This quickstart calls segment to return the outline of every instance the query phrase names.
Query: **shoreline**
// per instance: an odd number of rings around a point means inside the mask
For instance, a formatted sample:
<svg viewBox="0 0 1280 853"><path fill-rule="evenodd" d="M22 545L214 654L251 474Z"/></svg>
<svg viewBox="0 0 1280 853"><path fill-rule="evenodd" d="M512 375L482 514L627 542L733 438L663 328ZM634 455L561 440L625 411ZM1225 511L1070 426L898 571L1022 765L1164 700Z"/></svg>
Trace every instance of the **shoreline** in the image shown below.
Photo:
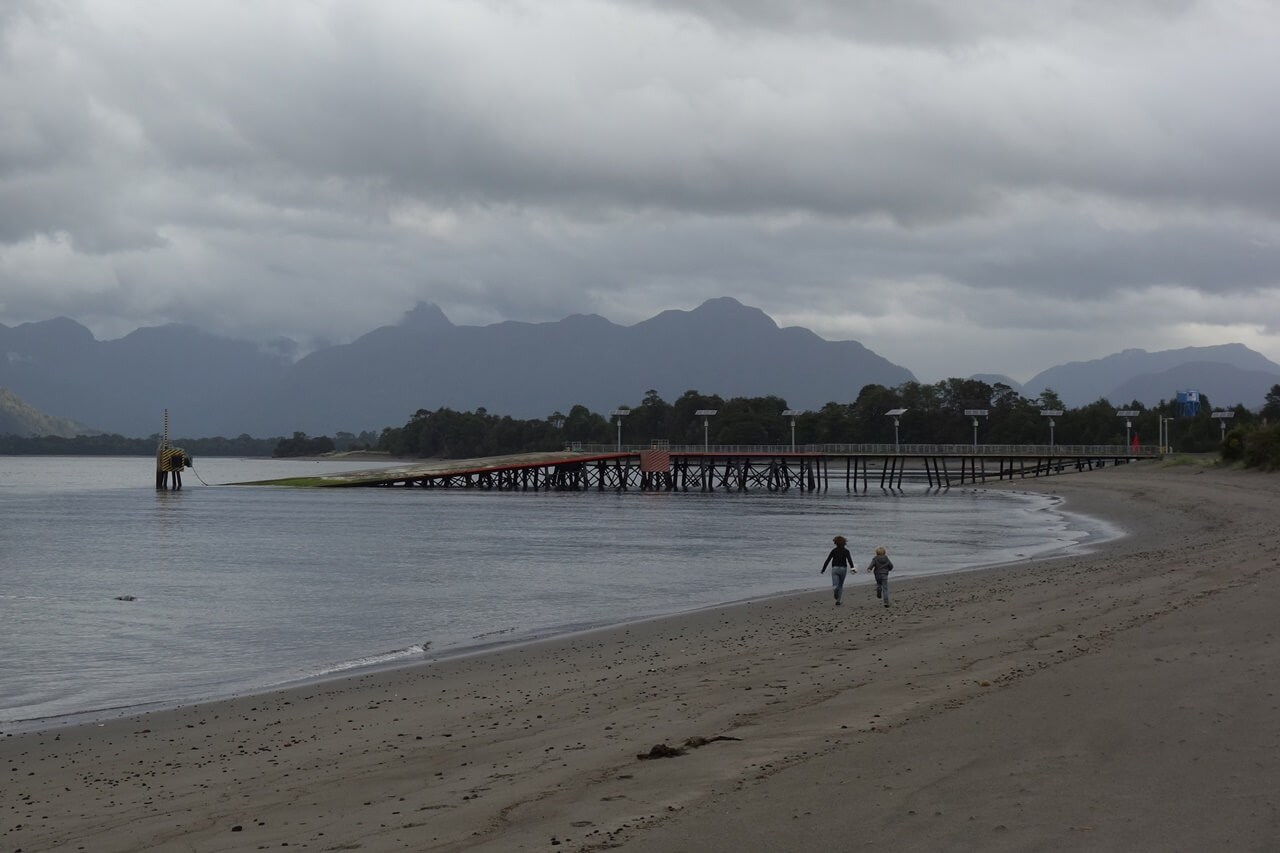
<svg viewBox="0 0 1280 853"><path fill-rule="evenodd" d="M285 690L318 686L370 674L431 665L442 660L487 654L556 639L572 640L592 633L692 614L711 609L736 607L747 603L811 595L816 589L806 587L727 600L685 609L590 623L529 628L513 639L489 639L483 634L464 642L432 650L429 643L417 652L414 647L384 651L334 663L325 671L273 683L137 705L118 705L40 717L0 720L0 736L57 729L69 726L89 725L240 698L250 698ZM1036 511L1048 511L1071 521L1083 534L1082 540L1059 545L1049 541L1032 556L1012 556L1004 560L976 563L914 576L913 581L928 576L962 574L1049 560L1092 551L1126 534L1105 519L1069 511L1059 497ZM1026 480L957 488L955 492L1005 492L1045 498L1045 492L1017 487ZM857 585L861 572L856 572L849 582ZM824 577L821 589L826 589Z"/></svg>
<svg viewBox="0 0 1280 853"><path fill-rule="evenodd" d="M363 850L826 850L850 844L911 850L1137 849L1264 849L1280 828L1272 685L1280 675L1271 633L1280 589L1280 480L1249 472L1133 465L1013 484L1013 488L1065 498L1065 509L1112 519L1131 533L1092 552L912 579L908 569L894 576L895 607L885 610L860 583L837 609L825 590L751 601L456 658L134 717L0 737L0 754L11 769L0 837L14 850L125 850L170 847L209 852L282 845ZM670 759L642 760L658 744L686 753Z"/></svg>

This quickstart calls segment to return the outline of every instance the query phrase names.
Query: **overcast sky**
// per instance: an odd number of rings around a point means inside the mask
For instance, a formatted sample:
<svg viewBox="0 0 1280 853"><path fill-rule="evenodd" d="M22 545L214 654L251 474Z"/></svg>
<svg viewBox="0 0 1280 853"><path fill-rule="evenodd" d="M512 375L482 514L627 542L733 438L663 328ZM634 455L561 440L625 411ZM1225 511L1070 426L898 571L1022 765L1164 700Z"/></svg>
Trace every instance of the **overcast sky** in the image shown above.
<svg viewBox="0 0 1280 853"><path fill-rule="evenodd" d="M993 371L1024 381L1046 366L1119 352L1241 341L1280 363L1280 7L1269 0L1043 0L788 0L419 0L407 3L372 0L3 0L0 4L0 324L72 316L106 340L144 326L178 321L245 338L339 343L394 321L420 300L437 303L456 324L554 320L594 312L622 325L726 295L832 340L857 340L927 381Z"/></svg>

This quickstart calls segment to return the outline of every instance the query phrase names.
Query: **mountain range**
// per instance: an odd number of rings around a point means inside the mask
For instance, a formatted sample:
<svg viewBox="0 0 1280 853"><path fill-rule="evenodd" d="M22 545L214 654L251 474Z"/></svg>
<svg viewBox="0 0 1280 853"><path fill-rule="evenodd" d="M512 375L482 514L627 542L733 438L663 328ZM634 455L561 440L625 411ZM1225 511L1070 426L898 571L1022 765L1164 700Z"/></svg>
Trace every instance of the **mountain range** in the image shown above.
<svg viewBox="0 0 1280 853"><path fill-rule="evenodd" d="M268 346L216 336L184 324L142 328L118 340L98 341L85 326L66 318L0 328L0 389L0 433L35 434L99 431L140 438L160 431L164 409L170 411L170 434L188 437L352 433L403 425L418 409L479 409L520 418L541 418L579 404L599 413L640 402L649 389L671 402L690 389L723 397L777 395L794 408L817 409L829 401L853 402L863 386L874 383L892 387L916 379L912 373L853 341L826 341L803 327L780 328L766 313L730 298L718 298L689 311L669 310L631 326L620 326L596 315L575 315L550 323L503 322L486 326L457 326L437 306L421 303L395 324L377 328L349 343L323 348L293 362L290 342ZM1051 387L1069 407L1100 399L1153 405L1186 389L1198 390L1215 404L1260 407L1268 390L1280 381L1280 366L1239 343L1149 353L1138 349L1050 368L1021 386L1000 374L983 374L984 382L1002 381L1029 397Z"/></svg>
<svg viewBox="0 0 1280 853"><path fill-rule="evenodd" d="M1280 366L1242 344L1231 343L1213 346L1184 348L1154 352L1131 348L1099 359L1056 366L1039 373L1023 386L1023 396L1036 396L1051 387L1066 404L1073 407L1086 404L1102 397L1119 404L1136 400L1149 406L1175 397L1178 391L1196 390L1207 396L1212 404L1231 406L1241 403L1250 408L1260 407L1268 390L1280 380Z"/></svg>
<svg viewBox="0 0 1280 853"><path fill-rule="evenodd" d="M96 432L91 428L72 420L48 415L36 409L6 388L0 388L0 435L37 436L46 436L50 435L68 437Z"/></svg>

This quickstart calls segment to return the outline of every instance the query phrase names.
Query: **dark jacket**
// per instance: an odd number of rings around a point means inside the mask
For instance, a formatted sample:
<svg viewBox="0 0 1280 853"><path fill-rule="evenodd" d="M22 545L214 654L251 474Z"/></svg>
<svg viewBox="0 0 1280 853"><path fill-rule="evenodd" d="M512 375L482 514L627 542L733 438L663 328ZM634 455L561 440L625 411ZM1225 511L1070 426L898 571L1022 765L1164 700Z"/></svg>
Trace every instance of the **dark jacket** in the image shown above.
<svg viewBox="0 0 1280 853"><path fill-rule="evenodd" d="M883 579L893 568L892 562L887 555L881 555L877 554L872 560L868 568L874 572L874 576L878 579Z"/></svg>
<svg viewBox="0 0 1280 853"><path fill-rule="evenodd" d="M830 564L832 567L849 568L854 565L851 554L846 546L836 546L831 551L824 562L822 567L824 571Z"/></svg>

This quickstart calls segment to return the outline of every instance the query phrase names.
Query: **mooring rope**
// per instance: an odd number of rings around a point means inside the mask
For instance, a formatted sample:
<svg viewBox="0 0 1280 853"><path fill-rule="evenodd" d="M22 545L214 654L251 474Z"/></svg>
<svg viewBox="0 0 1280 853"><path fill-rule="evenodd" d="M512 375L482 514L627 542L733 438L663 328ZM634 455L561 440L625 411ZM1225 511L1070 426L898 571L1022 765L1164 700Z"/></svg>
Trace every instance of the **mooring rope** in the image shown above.
<svg viewBox="0 0 1280 853"><path fill-rule="evenodd" d="M204 481L200 475L196 470L193 463L188 465L188 466L202 484L207 486L211 485Z"/></svg>

